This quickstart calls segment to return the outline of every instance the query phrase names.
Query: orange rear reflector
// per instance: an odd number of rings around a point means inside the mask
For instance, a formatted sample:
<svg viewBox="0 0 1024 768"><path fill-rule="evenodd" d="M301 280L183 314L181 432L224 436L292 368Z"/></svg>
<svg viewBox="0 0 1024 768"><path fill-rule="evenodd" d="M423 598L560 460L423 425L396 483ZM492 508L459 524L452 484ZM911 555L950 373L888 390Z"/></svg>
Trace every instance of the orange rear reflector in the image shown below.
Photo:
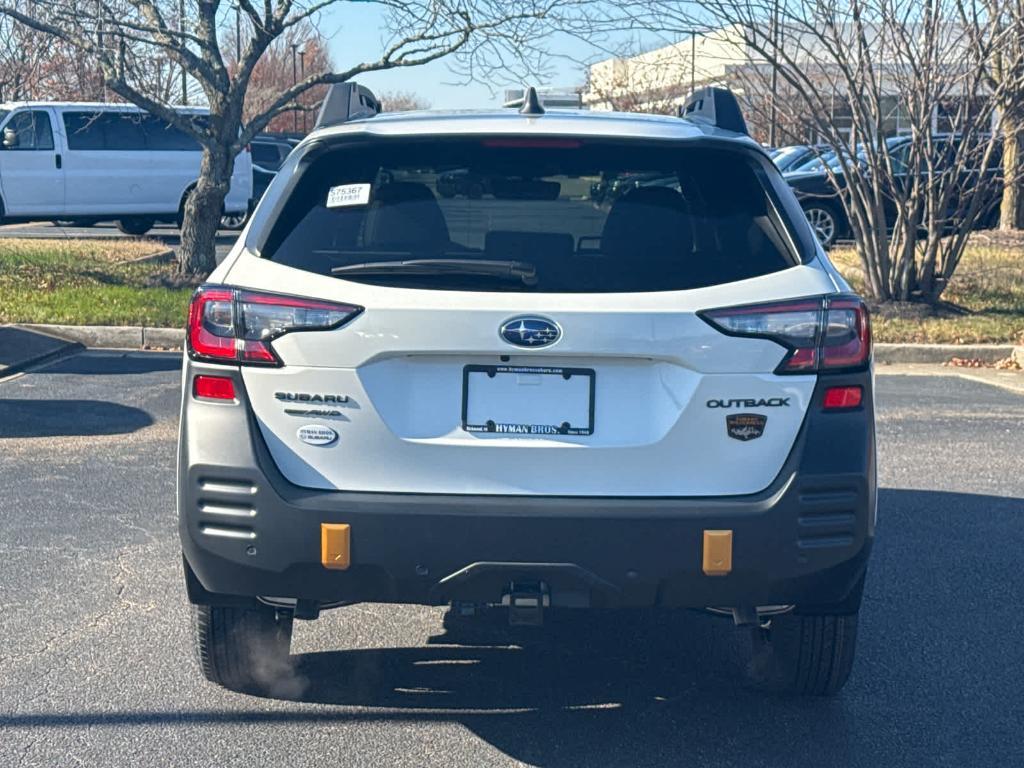
<svg viewBox="0 0 1024 768"><path fill-rule="evenodd" d="M321 561L324 568L344 570L350 567L350 524L341 524L321 523Z"/></svg>
<svg viewBox="0 0 1024 768"><path fill-rule="evenodd" d="M733 530L703 530L703 572L709 576L724 576L732 571L732 550Z"/></svg>

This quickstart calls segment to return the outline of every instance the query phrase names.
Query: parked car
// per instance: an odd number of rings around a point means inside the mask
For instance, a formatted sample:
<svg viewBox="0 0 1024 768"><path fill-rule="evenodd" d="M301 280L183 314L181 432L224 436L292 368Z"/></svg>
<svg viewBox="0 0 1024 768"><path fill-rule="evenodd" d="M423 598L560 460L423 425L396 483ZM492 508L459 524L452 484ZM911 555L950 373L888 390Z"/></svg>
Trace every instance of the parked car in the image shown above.
<svg viewBox="0 0 1024 768"><path fill-rule="evenodd" d="M114 220L126 234L143 235L158 221L178 221L199 173L201 153L198 143L183 131L133 106L92 103L16 102L0 104L0 133L3 137L0 155L0 215L5 222L32 220L70 221ZM229 214L247 211L252 188L252 169L248 152L238 155L224 209ZM198 122L206 118L202 109L181 109Z"/></svg>
<svg viewBox="0 0 1024 768"><path fill-rule="evenodd" d="M652 172L621 172L607 173L597 182L590 185L590 199L596 203L611 202L632 189L650 186L678 186L678 179L674 176L668 176L658 171Z"/></svg>
<svg viewBox="0 0 1024 768"><path fill-rule="evenodd" d="M253 178L252 187L252 203L253 207L260 200L279 169L298 141L286 135L262 134L253 138L249 145ZM222 219L222 227L230 229L240 229L247 221L248 211L226 215Z"/></svg>
<svg viewBox="0 0 1024 768"><path fill-rule="evenodd" d="M792 145L774 149L769 153L778 170L784 173L794 170L798 167L830 151L828 145Z"/></svg>
<svg viewBox="0 0 1024 768"><path fill-rule="evenodd" d="M271 693L286 664L294 619L313 619L331 607L364 601L452 606L445 624L454 633L483 613L507 612L509 623L539 625L552 609L713 607L755 635L758 657L749 668L787 690L818 695L838 692L852 670L859 608L875 525L876 481L870 327L867 311L818 246L794 197L765 152L748 137L735 98L727 91L703 88L688 103L687 119L598 112L547 112L529 90L521 111L431 113L428 131L415 113L372 116L373 95L350 82L330 89L318 128L291 153L240 240L191 300L183 374L177 498L185 578L202 672L211 681L238 690ZM515 192L510 198L484 197L471 206L441 205L437 186L454 167ZM609 177L625 168L676 184L633 187L605 208L578 194L579 179Z"/></svg>
<svg viewBox="0 0 1024 768"><path fill-rule="evenodd" d="M851 154L841 158L834 150L812 158L783 176L793 190L815 234L825 248L830 248L838 240L849 236L850 228L838 189L845 188L845 169L854 162L867 171L864 149L858 149L856 155ZM998 183L979 184L979 171L967 171L959 187L962 193L985 195L984 209L978 220L978 227L990 227L998 223ZM886 139L885 146L896 168L895 179L898 184L908 183L907 169L907 155L910 148L910 139L904 135ZM959 137L939 135L935 137L936 153L936 168L949 167L951 142L959 142ZM995 151L983 175L991 182L997 181L1001 174L1001 154ZM957 212L962 202L961 195L953 195L949 215L949 227L955 227ZM890 203L885 209L890 228L895 222L896 214L894 192L888 199ZM834 184L825 166L832 171L836 181Z"/></svg>

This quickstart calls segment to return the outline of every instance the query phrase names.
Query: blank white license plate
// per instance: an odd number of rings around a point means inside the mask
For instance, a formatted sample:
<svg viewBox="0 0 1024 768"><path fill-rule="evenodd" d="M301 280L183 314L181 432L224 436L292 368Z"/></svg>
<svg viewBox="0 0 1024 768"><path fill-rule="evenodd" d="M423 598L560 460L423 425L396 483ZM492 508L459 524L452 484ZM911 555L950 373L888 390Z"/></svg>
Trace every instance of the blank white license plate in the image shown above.
<svg viewBox="0 0 1024 768"><path fill-rule="evenodd" d="M595 372L591 369L575 368L466 365L463 371L462 427L465 431L512 435L592 435L594 430L594 406Z"/></svg>

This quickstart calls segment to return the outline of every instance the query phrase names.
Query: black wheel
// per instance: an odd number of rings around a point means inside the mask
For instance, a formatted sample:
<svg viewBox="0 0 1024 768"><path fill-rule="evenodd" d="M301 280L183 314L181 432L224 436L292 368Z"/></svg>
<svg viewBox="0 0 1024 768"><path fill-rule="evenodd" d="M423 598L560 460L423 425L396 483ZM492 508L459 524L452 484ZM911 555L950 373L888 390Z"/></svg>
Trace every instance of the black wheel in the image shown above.
<svg viewBox="0 0 1024 768"><path fill-rule="evenodd" d="M754 630L754 654L750 670L755 682L772 689L800 695L830 696L839 692L847 682L851 672L855 656L858 620L858 614L840 615L802 615L790 613L773 617L768 628Z"/></svg>
<svg viewBox="0 0 1024 768"><path fill-rule="evenodd" d="M466 196L471 199L481 199L484 195L485 191L482 182L471 182L466 189Z"/></svg>
<svg viewBox="0 0 1024 768"><path fill-rule="evenodd" d="M153 217L139 216L131 216L116 220L116 227L124 234L135 236L141 236L147 233L155 225L155 220Z"/></svg>
<svg viewBox="0 0 1024 768"><path fill-rule="evenodd" d="M830 205L823 203L807 202L802 206L808 222L823 248L828 249L834 245L840 234L841 225L839 216L836 210Z"/></svg>
<svg viewBox="0 0 1024 768"><path fill-rule="evenodd" d="M301 693L301 687L293 672L289 659L289 653L294 617L288 612L283 612L267 607L251 609L207 606L194 606L193 617L196 651L200 667L206 679L231 690L256 694L288 697Z"/></svg>

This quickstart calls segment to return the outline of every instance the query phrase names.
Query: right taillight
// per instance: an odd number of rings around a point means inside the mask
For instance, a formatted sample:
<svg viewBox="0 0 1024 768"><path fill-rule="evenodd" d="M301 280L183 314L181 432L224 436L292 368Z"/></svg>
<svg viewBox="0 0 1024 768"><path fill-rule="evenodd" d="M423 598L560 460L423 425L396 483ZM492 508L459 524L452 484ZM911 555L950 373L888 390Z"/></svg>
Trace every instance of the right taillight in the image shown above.
<svg viewBox="0 0 1024 768"><path fill-rule="evenodd" d="M868 363L871 353L870 315L863 302L856 296L837 296L723 308L699 313L704 320L728 335L771 339L790 350L776 370L780 375L856 369L864 367Z"/></svg>
<svg viewBox="0 0 1024 768"><path fill-rule="evenodd" d="M363 310L359 306L217 286L201 286L194 294L189 308L187 334L188 352L192 359L210 362L276 366L281 364L270 343L282 335L295 331L331 330L347 323Z"/></svg>

